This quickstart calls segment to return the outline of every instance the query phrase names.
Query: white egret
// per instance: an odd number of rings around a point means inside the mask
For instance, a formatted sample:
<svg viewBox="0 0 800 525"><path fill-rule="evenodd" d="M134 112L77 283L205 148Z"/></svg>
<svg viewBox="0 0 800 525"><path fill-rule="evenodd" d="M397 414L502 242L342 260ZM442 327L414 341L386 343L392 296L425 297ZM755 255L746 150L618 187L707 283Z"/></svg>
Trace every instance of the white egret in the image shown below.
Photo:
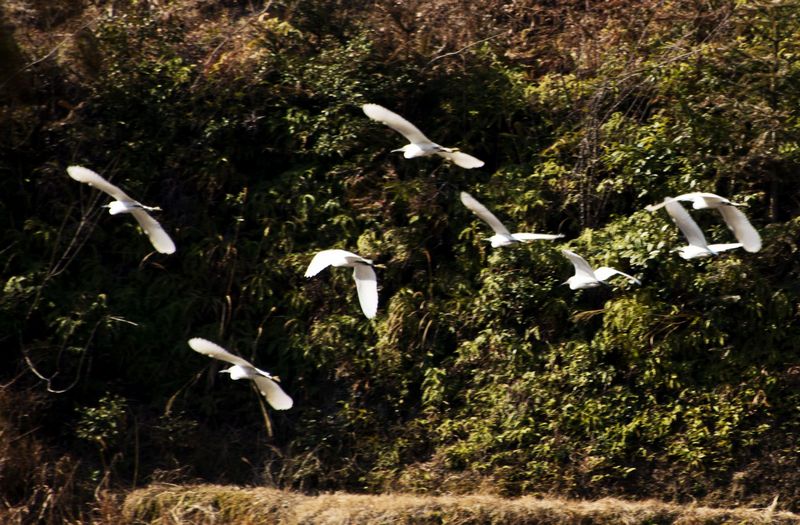
<svg viewBox="0 0 800 525"><path fill-rule="evenodd" d="M70 177L80 182L88 184L113 197L114 201L107 205L110 214L129 213L136 219L142 229L147 235L152 245L159 253L172 254L176 249L172 240L157 221L147 211L161 211L158 207L145 206L131 198L123 191L92 170L79 166L70 166L66 169Z"/></svg>
<svg viewBox="0 0 800 525"><path fill-rule="evenodd" d="M678 201L673 199L665 199L663 205L670 216L686 238L689 244L678 249L680 256L685 259L690 259L715 255L720 252L737 248L742 247L742 243L716 244L708 244L702 231L690 215Z"/></svg>
<svg viewBox="0 0 800 525"><path fill-rule="evenodd" d="M508 230L503 223L498 220L496 216L483 205L468 193L461 191L460 198L463 204L491 227L496 234L487 240L491 242L492 247L500 247L519 242L528 242L534 240L551 240L563 237L563 234L512 233Z"/></svg>
<svg viewBox="0 0 800 525"><path fill-rule="evenodd" d="M375 317L378 305L377 277L373 269L373 262L348 251L337 249L319 251L311 261L305 273L305 277L313 277L328 266L341 267L345 266L354 268L353 276L356 284L358 297L361 308L365 316L370 319Z"/></svg>
<svg viewBox="0 0 800 525"><path fill-rule="evenodd" d="M743 204L734 203L728 199L712 193L704 192L693 192L671 197L665 198L664 202L653 205L646 206L647 211L653 211L661 208L669 201L681 201L692 202L693 208L698 209L717 208L721 206L740 206Z"/></svg>
<svg viewBox="0 0 800 525"><path fill-rule="evenodd" d="M483 166L484 162L455 148L444 147L433 142L424 135L417 127L401 116L377 104L364 104L362 108L365 114L370 118L386 125L404 136L410 143L392 152L403 152L404 157L408 159L421 156L436 154L449 160L461 167L469 169Z"/></svg>
<svg viewBox="0 0 800 525"><path fill-rule="evenodd" d="M749 252L757 252L761 249L762 243L760 235L751 224L744 213L740 211L737 207L742 205L712 193L702 192L694 192L667 198L660 204L646 206L647 211L654 211L664 206L669 201L690 201L694 209L715 209L719 211L728 227L733 233L744 249Z"/></svg>
<svg viewBox="0 0 800 525"><path fill-rule="evenodd" d="M568 258L573 265L576 273L563 284L568 284L571 290L597 287L605 283L606 280L615 275L620 275L625 277L630 281L637 284L642 284L639 280L630 275L610 267L605 266L593 269L584 258L569 250L561 249L562 253Z"/></svg>
<svg viewBox="0 0 800 525"><path fill-rule="evenodd" d="M234 365L219 372L228 373L232 380L246 378L252 380L270 405L277 410L286 410L293 407L293 399L285 393L278 384L279 378L255 367L246 360L229 352L215 343L202 338L193 338L188 341L189 347L199 353Z"/></svg>

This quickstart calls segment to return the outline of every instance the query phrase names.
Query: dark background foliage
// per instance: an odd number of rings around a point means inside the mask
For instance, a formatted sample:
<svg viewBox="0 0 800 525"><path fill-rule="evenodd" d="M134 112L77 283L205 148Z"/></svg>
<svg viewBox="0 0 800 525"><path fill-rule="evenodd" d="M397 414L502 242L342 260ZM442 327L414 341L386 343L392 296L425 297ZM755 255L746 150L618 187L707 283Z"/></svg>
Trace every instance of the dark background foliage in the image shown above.
<svg viewBox="0 0 800 525"><path fill-rule="evenodd" d="M0 326L4 457L36 457L34 465L4 463L0 475L5 502L56 511L45 493L88 495L98 486L129 487L155 480L254 483L306 490L535 493L652 497L765 503L778 493L787 508L797 509L800 354L798 236L798 8L790 2L460 2L214 2L14 2L0 6ZM713 191L742 202L765 242L760 253L732 252L710 260L683 261L672 251L683 241L664 213L644 212L644 205L687 191ZM520 231L563 232L567 245L597 264L608 264L635 274L644 284L572 292L561 284L572 270L553 242L492 250L484 240L489 230L457 200L461 190L469 191ZM106 197L67 178L65 168L73 163L93 168L153 206L179 248L171 257L155 254L132 220L105 214ZM219 365L191 352L185 341L207 336L280 376L297 405L288 412L267 411L249 385L218 379ZM403 138L362 115L360 104L377 102L408 117L439 143L461 147L486 161L486 167L468 172L433 158L405 160L390 152ZM348 271L333 269L309 281L302 272L316 250L335 247L353 250L380 263L380 311L374 322L362 318ZM712 239L729 243L730 235L712 210L693 213ZM38 472L23 480L18 469Z"/></svg>

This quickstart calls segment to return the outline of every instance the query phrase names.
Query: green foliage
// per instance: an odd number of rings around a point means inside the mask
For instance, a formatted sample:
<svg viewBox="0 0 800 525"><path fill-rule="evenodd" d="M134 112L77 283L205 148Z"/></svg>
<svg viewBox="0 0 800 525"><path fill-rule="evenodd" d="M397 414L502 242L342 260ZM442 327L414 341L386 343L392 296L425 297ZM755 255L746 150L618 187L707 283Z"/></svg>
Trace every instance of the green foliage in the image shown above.
<svg viewBox="0 0 800 525"><path fill-rule="evenodd" d="M76 430L76 435L82 439L97 442L103 449L108 448L110 442L119 437L124 420L125 412L125 400L118 396L107 395L99 399L97 407L87 407L80 416Z"/></svg>
<svg viewBox="0 0 800 525"><path fill-rule="evenodd" d="M99 20L94 30L101 59L95 77L73 78L62 63L36 75L70 87L51 100L79 98L67 115L11 109L0 152L0 338L6 346L6 375L60 393L46 435L66 449L89 440L121 481L163 476L267 482L310 490L477 490L484 482L507 494L557 490L572 494L700 497L724 492L743 469L782 457L780 471L797 480L797 364L800 359L797 164L797 7L769 2L692 6L644 2L652 15L645 29L634 7L607 11L570 7L591 36L591 46L564 26L534 58L513 53L499 37L428 57L429 43L397 41L391 55L384 32L400 31L377 10L328 13L329 1L250 12L244 7L205 6L217 17L135 3ZM765 240L760 253L732 252L709 260L683 261L673 251L684 241L665 213L642 210L668 194L712 190L740 201ZM155 255L133 221L97 209L107 198L68 179L63 169L74 162L102 171L142 202L163 207L158 218L177 241L176 255ZM258 395L244 383L217 379L217 366L185 346L189 336L209 336L278 376L297 403L291 411L260 416ZM359 106L371 100L401 112L438 143L457 146L487 161L485 169L464 171L434 158L404 159L390 152L403 138L363 115ZM379 263L380 315L371 322L360 314L350 271L332 267L310 281L301 276L314 252L329 248L351 249ZM494 250L487 244L490 230L457 200L461 190L471 191L515 231L561 232L567 243L537 242ZM597 265L611 265L642 279L641 287L616 278L606 287L571 292L563 283L573 270L558 250L566 245ZM692 211L711 240L731 243L732 237L713 210ZM767 467L752 473L755 499L782 489Z"/></svg>

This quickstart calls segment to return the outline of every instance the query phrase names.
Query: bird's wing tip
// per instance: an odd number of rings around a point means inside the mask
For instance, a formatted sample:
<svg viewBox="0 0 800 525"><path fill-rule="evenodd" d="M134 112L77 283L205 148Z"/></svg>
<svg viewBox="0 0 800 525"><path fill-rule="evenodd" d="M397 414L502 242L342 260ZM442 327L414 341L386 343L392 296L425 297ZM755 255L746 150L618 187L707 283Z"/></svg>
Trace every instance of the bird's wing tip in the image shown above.
<svg viewBox="0 0 800 525"><path fill-rule="evenodd" d="M199 337L193 337L188 340L187 344L194 350L202 353L202 349L213 343L206 339Z"/></svg>

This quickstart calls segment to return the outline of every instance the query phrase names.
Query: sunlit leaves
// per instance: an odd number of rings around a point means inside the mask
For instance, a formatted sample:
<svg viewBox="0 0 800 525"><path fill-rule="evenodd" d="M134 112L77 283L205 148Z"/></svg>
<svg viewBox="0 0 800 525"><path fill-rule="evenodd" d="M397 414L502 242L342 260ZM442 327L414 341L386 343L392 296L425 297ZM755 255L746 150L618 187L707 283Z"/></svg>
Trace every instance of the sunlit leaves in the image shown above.
<svg viewBox="0 0 800 525"><path fill-rule="evenodd" d="M0 334L18 357L24 349L46 370L75 371L77 359L91 357L91 369L80 371L74 411L61 417L78 438L130 457L135 446L159 451L141 472L191 463L199 474L249 482L263 457L280 457L281 483L309 489L377 489L408 480L409 465L430 464L413 488L438 491L442 478L465 474L463 490L476 490L482 477L507 493L556 489L597 494L607 489L653 494L672 480L684 497L726 479L797 422L798 232L795 166L798 160L796 7L764 1L731 6L645 3L656 14L624 24L611 10L582 8L527 58L490 40L438 61L420 54L430 43L398 39L393 48L358 15L339 28L344 15L325 13L333 3L298 3L289 14L275 8L254 17L245 7L204 6L224 11L194 27L177 13L158 17L142 3L98 20L97 36L104 59L97 79L57 77L68 89L17 126L18 142L29 135L40 150L2 162L2 218ZM735 251L707 260L684 261L673 251L685 241L665 213L642 209L670 194L710 190L749 204L747 212L765 239L759 254ZM84 212L91 201L62 178L63 163L76 157L126 182L139 199L165 208L158 217L174 232L179 251L172 258L151 254L133 222ZM239 385L215 382L215 369L188 356L184 339L193 335L213 336L279 376L298 403L293 410L276 416L270 442L254 412L259 398ZM485 170L459 170L438 158L406 159L389 152L401 138L366 119L358 107L375 101L402 112L442 144L460 146L488 161ZM332 268L311 281L302 274L316 250L351 249L379 263L380 315L367 321L358 308L351 270ZM565 239L492 249L485 240L491 232L457 201L459 191L471 191L515 231L563 232ZM558 250L565 247L641 278L641 286L613 278L607 286L573 292L562 284L573 270ZM691 212L715 243L733 239L714 211ZM75 242L77 256L61 259L84 217L95 229ZM134 438L124 419L131 413L157 431ZM171 434L202 443L196 457ZM172 425L163 416L165 406L182 416ZM571 40L557 32L577 29L582 37ZM523 34L537 36L543 17Z"/></svg>

